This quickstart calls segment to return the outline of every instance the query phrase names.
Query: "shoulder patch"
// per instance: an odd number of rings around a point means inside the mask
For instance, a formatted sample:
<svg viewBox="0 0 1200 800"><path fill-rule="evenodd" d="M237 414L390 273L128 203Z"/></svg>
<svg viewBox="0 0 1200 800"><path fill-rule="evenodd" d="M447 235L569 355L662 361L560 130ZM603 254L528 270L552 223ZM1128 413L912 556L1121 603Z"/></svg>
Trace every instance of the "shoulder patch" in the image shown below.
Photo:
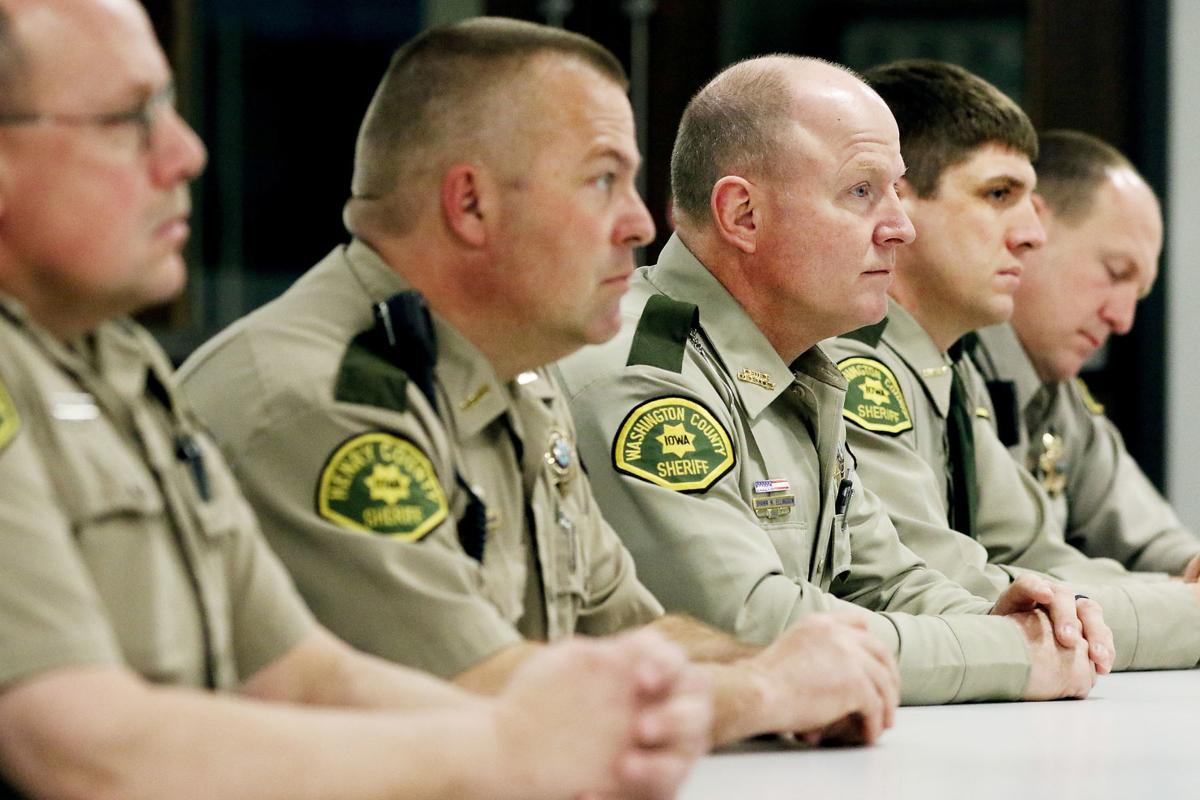
<svg viewBox="0 0 1200 800"><path fill-rule="evenodd" d="M20 428L20 418L15 405L2 381L0 381L0 450L4 449L9 442L15 437Z"/></svg>
<svg viewBox="0 0 1200 800"><path fill-rule="evenodd" d="M1094 399L1088 387L1082 378L1077 377L1075 380L1076 387L1081 400L1088 411L1094 415L1103 415L1105 412L1105 406Z"/></svg>
<svg viewBox="0 0 1200 800"><path fill-rule="evenodd" d="M613 463L616 470L664 488L687 493L704 491L730 471L736 461L730 435L710 410L695 400L673 396L654 399L636 406L626 417L618 429L613 446Z"/></svg>
<svg viewBox="0 0 1200 800"><path fill-rule="evenodd" d="M849 383L843 409L844 418L866 430L893 435L912 429L911 416L898 381L892 371L881 362L875 359L860 357L851 357L838 362L837 366Z"/></svg>
<svg viewBox="0 0 1200 800"><path fill-rule="evenodd" d="M431 461L420 448L406 439L382 432L371 432L355 436L345 441L330 455L319 477L316 502L318 515L348 530L386 535L405 541L418 541L448 517L448 503Z"/></svg>

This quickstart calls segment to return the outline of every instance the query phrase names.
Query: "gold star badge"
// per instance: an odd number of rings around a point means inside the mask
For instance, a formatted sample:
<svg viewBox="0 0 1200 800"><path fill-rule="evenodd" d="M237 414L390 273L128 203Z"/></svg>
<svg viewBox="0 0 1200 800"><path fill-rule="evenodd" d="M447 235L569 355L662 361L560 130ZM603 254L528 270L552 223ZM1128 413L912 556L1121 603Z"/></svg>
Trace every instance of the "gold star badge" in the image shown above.
<svg viewBox="0 0 1200 800"><path fill-rule="evenodd" d="M686 430L682 423L673 425L669 424L663 426L662 433L655 437L659 442L663 453L673 455L681 458L688 454L696 451L694 443L694 435Z"/></svg>

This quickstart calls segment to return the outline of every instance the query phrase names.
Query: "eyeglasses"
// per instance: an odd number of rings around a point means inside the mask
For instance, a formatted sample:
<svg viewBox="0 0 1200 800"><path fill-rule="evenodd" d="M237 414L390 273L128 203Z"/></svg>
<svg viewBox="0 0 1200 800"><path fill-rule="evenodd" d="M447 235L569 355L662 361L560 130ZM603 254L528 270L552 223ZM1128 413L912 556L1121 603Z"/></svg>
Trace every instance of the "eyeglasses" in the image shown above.
<svg viewBox="0 0 1200 800"><path fill-rule="evenodd" d="M127 126L136 126L140 137L140 147L144 152L152 148L154 132L163 107L175 107L176 89L172 82L150 96L137 107L127 111L96 114L45 114L14 112L10 113L0 112L0 125L39 125L52 124L74 126L94 126L108 128Z"/></svg>

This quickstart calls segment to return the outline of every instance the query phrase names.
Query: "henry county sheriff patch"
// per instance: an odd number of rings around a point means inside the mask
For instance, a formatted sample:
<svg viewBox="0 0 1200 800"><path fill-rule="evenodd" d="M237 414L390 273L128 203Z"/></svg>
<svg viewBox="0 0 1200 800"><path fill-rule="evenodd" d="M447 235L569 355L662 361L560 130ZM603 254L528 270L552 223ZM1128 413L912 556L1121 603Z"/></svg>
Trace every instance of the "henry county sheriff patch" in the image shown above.
<svg viewBox="0 0 1200 800"><path fill-rule="evenodd" d="M842 413L846 419L869 431L896 434L912 429L911 417L900 387L893 373L882 363L874 359L858 357L852 357L840 361L837 366L849 384Z"/></svg>
<svg viewBox="0 0 1200 800"><path fill-rule="evenodd" d="M638 405L626 417L619 428L613 445L613 463L618 471L668 489L683 492L696 492L705 490L729 471L736 462L729 434L709 410L696 401L680 397L663 397Z"/></svg>
<svg viewBox="0 0 1200 800"><path fill-rule="evenodd" d="M0 451L4 448L15 436L20 427L20 419L15 405L2 381L0 381Z"/></svg>
<svg viewBox="0 0 1200 800"><path fill-rule="evenodd" d="M417 541L443 521L448 513L447 501L431 461L418 447L408 440L382 432L372 432L355 436L341 444L328 459L320 475L317 496L317 512L324 518L346 529L387 535L405 541Z"/></svg>

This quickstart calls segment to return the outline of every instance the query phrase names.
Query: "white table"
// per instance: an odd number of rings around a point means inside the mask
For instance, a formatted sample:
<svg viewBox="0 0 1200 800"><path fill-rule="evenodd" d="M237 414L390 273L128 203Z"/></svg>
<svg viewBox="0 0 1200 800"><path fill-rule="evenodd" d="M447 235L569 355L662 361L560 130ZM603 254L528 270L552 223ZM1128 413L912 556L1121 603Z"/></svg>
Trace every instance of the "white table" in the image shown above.
<svg viewBox="0 0 1200 800"><path fill-rule="evenodd" d="M895 726L873 747L836 749L794 747L753 743L733 751L710 755L701 761L679 795L682 800L847 799L939 798L1031 800L1035 798L1084 799L1200 798L1200 670L1119 674L1102 678L1088 700L1045 703L1000 703L900 709Z"/></svg>

